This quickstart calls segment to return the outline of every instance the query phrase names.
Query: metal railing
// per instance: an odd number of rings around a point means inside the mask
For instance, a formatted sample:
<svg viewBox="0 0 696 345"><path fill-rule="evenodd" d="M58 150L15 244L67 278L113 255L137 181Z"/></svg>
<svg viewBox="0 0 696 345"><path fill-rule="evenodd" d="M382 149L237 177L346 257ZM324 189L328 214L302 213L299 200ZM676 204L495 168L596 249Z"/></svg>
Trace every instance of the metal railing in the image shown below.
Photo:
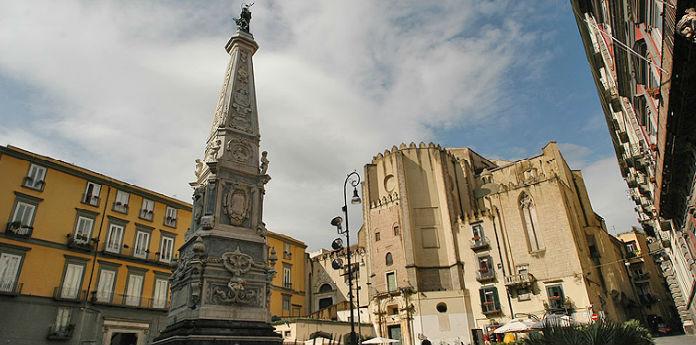
<svg viewBox="0 0 696 345"><path fill-rule="evenodd" d="M491 280L495 278L495 272L494 270L490 270L484 271L478 270L476 276L476 280L480 282Z"/></svg>
<svg viewBox="0 0 696 345"><path fill-rule="evenodd" d="M526 272L528 273L523 273L505 276L504 281L506 286L523 285L528 285L534 282L534 276L530 273Z"/></svg>
<svg viewBox="0 0 696 345"><path fill-rule="evenodd" d="M53 298L57 300L72 301L78 301L83 300L86 296L86 291L82 290L78 288L71 288L60 286L54 288Z"/></svg>
<svg viewBox="0 0 696 345"><path fill-rule="evenodd" d="M91 251L94 247L94 241L86 235L69 233L66 237L67 237L67 246L70 248L79 249L87 251Z"/></svg>
<svg viewBox="0 0 696 345"><path fill-rule="evenodd" d="M91 291L91 302L95 304L121 306L134 308L155 309L167 310L170 306L170 301L166 298L151 298L140 295L117 294L112 292L98 291Z"/></svg>
<svg viewBox="0 0 696 345"><path fill-rule="evenodd" d="M74 327L72 323L67 325L58 326L54 325L50 327L46 338L50 340L67 340L71 338L73 333Z"/></svg>
<svg viewBox="0 0 696 345"><path fill-rule="evenodd" d="M19 237L31 237L33 231L33 227L28 225L24 225L18 221L8 222L6 229L6 233L9 235Z"/></svg>
<svg viewBox="0 0 696 345"><path fill-rule="evenodd" d="M16 296L20 294L23 286L23 284L15 281L16 282L0 282L0 294L3 295Z"/></svg>
<svg viewBox="0 0 696 345"><path fill-rule="evenodd" d="M493 314L501 312L501 310L500 305L499 305L492 301L488 302L484 302L481 304L482 312L485 315Z"/></svg>
<svg viewBox="0 0 696 345"><path fill-rule="evenodd" d="M485 248L489 246L489 242L487 238L484 236L480 236L482 237L476 237L472 238L471 243L471 249L475 250Z"/></svg>

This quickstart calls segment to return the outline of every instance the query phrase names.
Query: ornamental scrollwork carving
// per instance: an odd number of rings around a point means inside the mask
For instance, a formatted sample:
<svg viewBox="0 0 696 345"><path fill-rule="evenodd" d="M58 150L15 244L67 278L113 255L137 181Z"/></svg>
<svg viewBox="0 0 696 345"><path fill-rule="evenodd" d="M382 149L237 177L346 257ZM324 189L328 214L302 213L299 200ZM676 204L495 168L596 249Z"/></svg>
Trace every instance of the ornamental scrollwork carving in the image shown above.
<svg viewBox="0 0 696 345"><path fill-rule="evenodd" d="M235 251L222 254L222 262L225 268L229 271L235 276L239 276L246 273L250 271L252 267L254 262L252 257L248 255L241 252L238 246Z"/></svg>
<svg viewBox="0 0 696 345"><path fill-rule="evenodd" d="M225 194L223 201L223 212L229 217L231 225L239 226L243 225L246 220L247 220L251 206L251 200L248 188L245 188L238 184L236 184Z"/></svg>
<svg viewBox="0 0 696 345"><path fill-rule="evenodd" d="M209 303L213 304L222 305L240 304L259 305L260 291L258 288L247 287L248 283L245 280L238 277L234 277L226 285L220 284L210 284L208 294Z"/></svg>
<svg viewBox="0 0 696 345"><path fill-rule="evenodd" d="M246 141L240 138L234 138L229 141L227 145L226 150L230 152L232 160L239 163L248 164L251 160L253 151L251 145Z"/></svg>

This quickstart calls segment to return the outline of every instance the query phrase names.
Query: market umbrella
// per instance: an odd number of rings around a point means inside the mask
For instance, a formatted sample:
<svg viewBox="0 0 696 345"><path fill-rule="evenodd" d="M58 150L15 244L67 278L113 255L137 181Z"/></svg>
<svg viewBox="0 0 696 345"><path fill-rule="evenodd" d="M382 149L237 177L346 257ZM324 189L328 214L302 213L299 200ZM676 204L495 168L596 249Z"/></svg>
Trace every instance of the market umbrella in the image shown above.
<svg viewBox="0 0 696 345"><path fill-rule="evenodd" d="M494 333L502 334L503 333L510 333L525 332L530 331L534 323L532 320L526 319L512 319L507 323L499 328L495 329Z"/></svg>
<svg viewBox="0 0 696 345"><path fill-rule="evenodd" d="M397 340L386 338L381 337L377 337L369 340L363 341L362 344L381 344L396 343L400 341L398 340Z"/></svg>
<svg viewBox="0 0 696 345"><path fill-rule="evenodd" d="M542 329L546 327L551 325L570 326L571 324L571 317L564 315L552 315L554 314L548 316L542 320L533 324L532 327L534 329Z"/></svg>

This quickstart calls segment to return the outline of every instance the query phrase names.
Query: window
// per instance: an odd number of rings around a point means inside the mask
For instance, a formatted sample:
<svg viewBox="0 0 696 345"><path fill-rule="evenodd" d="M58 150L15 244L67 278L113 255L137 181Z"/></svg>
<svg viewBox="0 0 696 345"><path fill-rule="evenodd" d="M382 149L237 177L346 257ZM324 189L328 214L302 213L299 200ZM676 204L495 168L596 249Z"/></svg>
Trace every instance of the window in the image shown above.
<svg viewBox="0 0 696 345"><path fill-rule="evenodd" d="M439 313L443 313L447 312L447 305L443 302L441 302L436 305L436 309Z"/></svg>
<svg viewBox="0 0 696 345"><path fill-rule="evenodd" d="M291 307L291 296L289 295L282 295L282 305L283 311L290 311Z"/></svg>
<svg viewBox="0 0 696 345"><path fill-rule="evenodd" d="M520 197L520 210L526 236L529 252L536 252L543 249L543 245L538 235L538 224L537 215L534 202L528 194L522 193Z"/></svg>
<svg viewBox="0 0 696 345"><path fill-rule="evenodd" d="M74 263L68 263L66 266L62 285L60 291L59 297L63 299L78 299L81 287L84 270L84 264Z"/></svg>
<svg viewBox="0 0 696 345"><path fill-rule="evenodd" d="M283 259L291 259L292 257L292 248L290 244L285 242L284 243Z"/></svg>
<svg viewBox="0 0 696 345"><path fill-rule="evenodd" d="M161 309L166 307L167 298L168 294L169 284L168 280L165 278L156 278L155 280L154 293L153 298L152 307L155 308Z"/></svg>
<svg viewBox="0 0 696 345"><path fill-rule="evenodd" d="M135 243L133 252L133 256L144 259L146 259L149 252L150 233L146 231L142 230L138 230L136 233Z"/></svg>
<svg viewBox="0 0 696 345"><path fill-rule="evenodd" d="M483 256L478 257L478 266L479 266L477 274L477 280L481 281L484 280L489 280L495 278L495 271L493 267L493 261L491 255Z"/></svg>
<svg viewBox="0 0 696 345"><path fill-rule="evenodd" d="M284 265L283 268L283 286L286 288L292 288L292 267L289 265Z"/></svg>
<svg viewBox="0 0 696 345"><path fill-rule="evenodd" d="M124 227L120 225L110 224L109 230L107 236L106 244L105 249L108 252L119 254L122 246L122 239L124 231Z"/></svg>
<svg viewBox="0 0 696 345"><path fill-rule="evenodd" d="M629 257L633 257L637 255L639 251L638 248L638 247L635 241L631 241L626 243L626 249L629 254Z"/></svg>
<svg viewBox="0 0 696 345"><path fill-rule="evenodd" d="M126 288L125 295L125 304L129 306L140 306L140 302L141 298L143 281L143 275L129 272L128 281Z"/></svg>
<svg viewBox="0 0 696 345"><path fill-rule="evenodd" d="M473 239L476 240L484 238L483 226L480 224L476 224L472 225L472 231Z"/></svg>
<svg viewBox="0 0 696 345"><path fill-rule="evenodd" d="M391 253L389 252L388 252L385 257L385 262L386 266L391 266L393 263L393 257Z"/></svg>
<svg viewBox="0 0 696 345"><path fill-rule="evenodd" d="M33 164L31 164L27 175L24 180L24 186L34 189L38 190L42 190L45 184L45 180L46 168L44 167Z"/></svg>
<svg viewBox="0 0 696 345"><path fill-rule="evenodd" d="M17 201L12 218L8 226L8 230L13 234L21 236L30 236L33 230L33 224L36 205L27 202L27 201L23 199Z"/></svg>
<svg viewBox="0 0 696 345"><path fill-rule="evenodd" d="M154 201L147 199L143 198L143 200L140 212L140 218L142 218L148 220L152 220L153 218L154 205Z"/></svg>
<svg viewBox="0 0 696 345"><path fill-rule="evenodd" d="M397 289L396 272L388 272L387 274L386 272L387 287L388 291L396 291Z"/></svg>
<svg viewBox="0 0 696 345"><path fill-rule="evenodd" d="M177 210L174 208L167 206L166 209L165 219L164 224L171 227L176 227L177 215Z"/></svg>
<svg viewBox="0 0 696 345"><path fill-rule="evenodd" d="M375 235L375 241L380 241L380 232L376 232Z"/></svg>
<svg viewBox="0 0 696 345"><path fill-rule="evenodd" d="M480 298L483 314L489 314L496 313L500 311L500 304L497 289L496 287L485 287L479 290L480 294Z"/></svg>
<svg viewBox="0 0 696 345"><path fill-rule="evenodd" d="M52 333L65 335L69 332L68 330L70 322L72 312L72 308L66 307L59 307L56 316L55 323L53 326Z"/></svg>
<svg viewBox="0 0 696 345"><path fill-rule="evenodd" d="M326 283L325 283L321 285L319 289L319 293L325 293L332 292L333 290L332 286L330 284Z"/></svg>
<svg viewBox="0 0 696 345"><path fill-rule="evenodd" d="M0 292L5 293L13 293L17 291L17 284L22 256L16 254L6 253L0 253Z"/></svg>
<svg viewBox="0 0 696 345"><path fill-rule="evenodd" d="M394 224L393 229L393 233L396 237L397 236L400 234L400 226L398 224Z"/></svg>
<svg viewBox="0 0 696 345"><path fill-rule="evenodd" d="M99 275L97 288L96 297L97 302L106 303L112 303L114 285L116 278L116 271L112 269L101 268Z"/></svg>
<svg viewBox="0 0 696 345"><path fill-rule="evenodd" d="M123 213L127 213L128 212L128 208L129 198L130 194L126 192L119 190L118 190L116 194L116 198L113 206L113 210L119 212Z"/></svg>
<svg viewBox="0 0 696 345"><path fill-rule="evenodd" d="M561 285L552 285L546 287L549 303L549 307L552 309L563 309L565 300L563 290Z"/></svg>
<svg viewBox="0 0 696 345"><path fill-rule="evenodd" d="M162 235L161 239L159 260L167 263L171 262L173 250L174 242L174 238L168 236Z"/></svg>
<svg viewBox="0 0 696 345"><path fill-rule="evenodd" d="M531 300L531 292L530 288L526 287L522 288L517 289L517 293L518 301L527 301Z"/></svg>
<svg viewBox="0 0 696 345"><path fill-rule="evenodd" d="M77 244L87 244L89 243L92 230L94 222L94 220L90 218L82 216L78 216L73 241Z"/></svg>
<svg viewBox="0 0 696 345"><path fill-rule="evenodd" d="M101 185L90 182L87 182L86 190L85 191L82 202L94 206L99 206L99 196Z"/></svg>

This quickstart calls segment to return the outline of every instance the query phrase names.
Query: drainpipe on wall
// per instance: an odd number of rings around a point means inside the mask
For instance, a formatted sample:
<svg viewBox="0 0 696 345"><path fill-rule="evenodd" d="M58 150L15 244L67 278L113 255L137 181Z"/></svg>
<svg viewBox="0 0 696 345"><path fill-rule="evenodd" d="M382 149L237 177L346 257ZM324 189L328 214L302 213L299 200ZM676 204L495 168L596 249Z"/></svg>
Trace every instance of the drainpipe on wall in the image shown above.
<svg viewBox="0 0 696 345"><path fill-rule="evenodd" d="M497 249L499 256L501 267L503 272L503 276L507 275L506 274L505 266L503 262L502 252L501 252L499 239L498 236L496 224L495 214L492 213L493 209L493 204L489 197L484 198L489 202L491 213L491 217L493 226ZM510 293L506 286L506 294L511 314L511 318L513 318L515 314L512 306Z"/></svg>
<svg viewBox="0 0 696 345"><path fill-rule="evenodd" d="M99 240L101 237L102 232L104 223L106 218L106 213L109 201L110 192L111 192L112 187L107 185L107 193L101 219L93 254L91 260L92 265L89 276L87 290L86 289L87 294L82 302L80 323L79 332L77 332L77 339L83 340L82 334L84 327L86 310L87 310L90 292L95 270L99 248Z"/></svg>

